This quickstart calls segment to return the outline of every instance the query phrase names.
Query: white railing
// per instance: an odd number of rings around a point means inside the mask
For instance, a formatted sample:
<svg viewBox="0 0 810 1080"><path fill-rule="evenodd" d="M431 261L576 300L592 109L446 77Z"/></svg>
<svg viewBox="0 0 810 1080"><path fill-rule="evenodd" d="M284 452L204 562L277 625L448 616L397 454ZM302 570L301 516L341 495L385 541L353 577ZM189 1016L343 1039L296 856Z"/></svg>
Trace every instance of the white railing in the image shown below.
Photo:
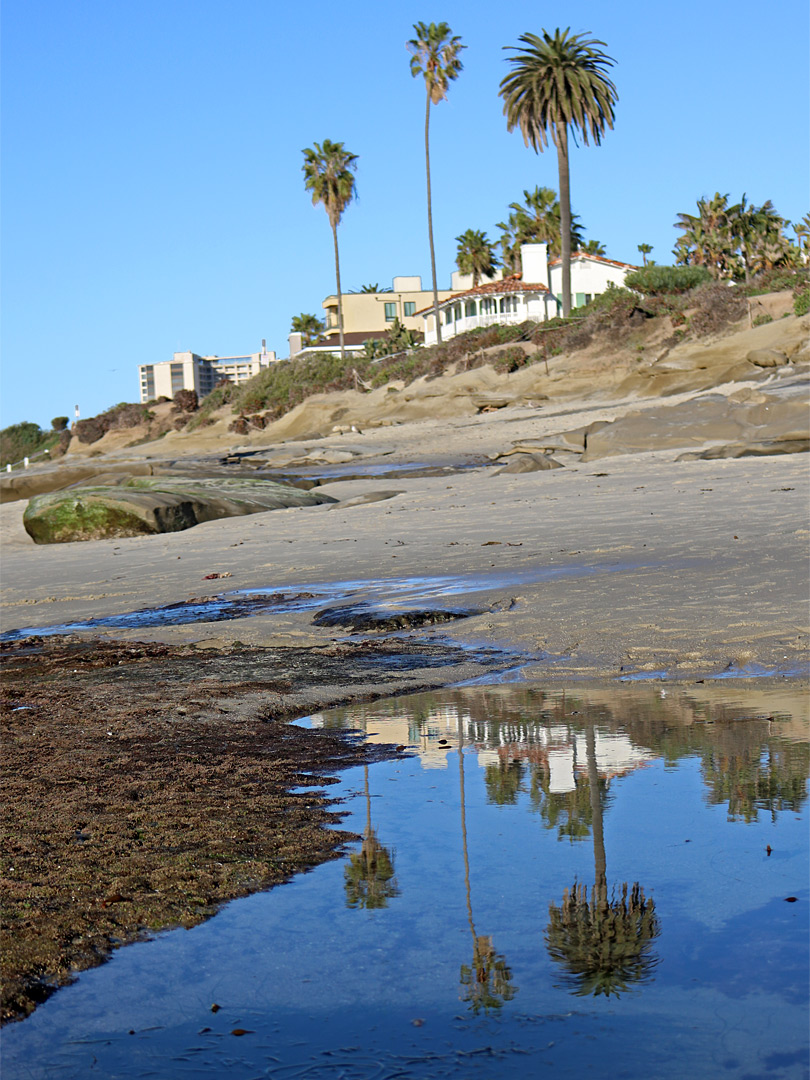
<svg viewBox="0 0 810 1080"><path fill-rule="evenodd" d="M498 312L471 316L463 316L450 324L442 323L442 336L444 341L471 330L492 325L517 324L528 320L529 316L525 313L518 312L502 313ZM425 345L435 344L437 339L435 328L425 332Z"/></svg>
<svg viewBox="0 0 810 1080"><path fill-rule="evenodd" d="M526 316L515 312L501 313L496 312L471 316L464 316L448 326L453 328L454 333L461 333L476 328L498 324L515 324L526 320Z"/></svg>

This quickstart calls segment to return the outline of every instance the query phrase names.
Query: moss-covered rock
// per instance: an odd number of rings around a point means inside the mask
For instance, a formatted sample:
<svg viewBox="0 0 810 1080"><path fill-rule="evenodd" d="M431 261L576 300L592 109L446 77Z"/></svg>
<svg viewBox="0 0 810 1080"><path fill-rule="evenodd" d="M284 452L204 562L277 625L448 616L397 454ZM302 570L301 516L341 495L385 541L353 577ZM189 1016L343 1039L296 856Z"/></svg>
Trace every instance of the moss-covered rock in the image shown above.
<svg viewBox="0 0 810 1080"><path fill-rule="evenodd" d="M334 503L335 499L315 491L306 491L264 480L238 479L193 480L182 478L150 477L132 477L113 486L89 486L48 493L32 498L23 517L24 526L34 541L41 544L164 533L184 530L204 521L256 513L279 508Z"/></svg>

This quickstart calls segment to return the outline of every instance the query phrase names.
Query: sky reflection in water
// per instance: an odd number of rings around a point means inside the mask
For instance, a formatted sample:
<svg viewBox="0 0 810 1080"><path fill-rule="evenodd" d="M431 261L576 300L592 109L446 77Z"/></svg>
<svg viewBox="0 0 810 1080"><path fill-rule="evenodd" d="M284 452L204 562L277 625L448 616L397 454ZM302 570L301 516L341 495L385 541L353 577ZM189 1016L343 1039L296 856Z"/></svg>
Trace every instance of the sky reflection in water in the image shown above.
<svg viewBox="0 0 810 1080"><path fill-rule="evenodd" d="M765 690L631 686L564 693L510 686L475 686L392 700L313 717L312 724L361 728L375 741L414 745L414 758L346 772L340 788L351 796L346 824L364 837L350 852L283 887L232 903L207 924L125 949L4 1033L4 1079L47 1076L164 1077L191 1076L345 1078L528 1077L542 1072L649 1077L804 1077L807 1065L807 783L810 749L798 691L780 700Z"/></svg>

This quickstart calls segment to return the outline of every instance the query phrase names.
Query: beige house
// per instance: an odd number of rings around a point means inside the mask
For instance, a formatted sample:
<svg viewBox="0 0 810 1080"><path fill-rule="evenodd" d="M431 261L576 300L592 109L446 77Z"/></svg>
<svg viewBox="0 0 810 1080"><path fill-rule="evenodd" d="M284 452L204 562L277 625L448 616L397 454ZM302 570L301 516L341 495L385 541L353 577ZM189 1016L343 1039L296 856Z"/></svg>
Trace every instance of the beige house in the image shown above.
<svg viewBox="0 0 810 1080"><path fill-rule="evenodd" d="M205 397L223 378L238 384L248 380L277 359L275 352L267 350L263 340L261 351L253 354L226 357L200 356L190 351L174 353L172 360L139 366L140 388L140 401L144 403L163 396L171 399L180 390L195 390L199 398Z"/></svg>
<svg viewBox="0 0 810 1080"><path fill-rule="evenodd" d="M392 291L382 293L344 293L342 297L344 336L362 334L364 339L370 337L379 337L385 334L396 319L405 327L419 333L423 330L422 318L417 316L417 312L433 302L433 290L423 290L420 276L394 276ZM339 339L338 306L337 294L332 294L323 301L326 328L323 336L328 341L337 343ZM439 300L451 295L451 290L439 290Z"/></svg>

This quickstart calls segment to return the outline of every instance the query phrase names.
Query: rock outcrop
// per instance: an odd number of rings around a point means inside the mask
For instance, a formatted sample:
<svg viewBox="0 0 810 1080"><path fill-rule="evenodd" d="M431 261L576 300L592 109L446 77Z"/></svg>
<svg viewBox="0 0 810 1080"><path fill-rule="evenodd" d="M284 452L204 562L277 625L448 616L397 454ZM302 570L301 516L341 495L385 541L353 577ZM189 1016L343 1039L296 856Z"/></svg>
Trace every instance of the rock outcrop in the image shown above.
<svg viewBox="0 0 810 1080"><path fill-rule="evenodd" d="M37 496L31 499L23 517L23 524L34 541L40 544L153 534L184 530L205 521L256 513L274 509L332 503L337 500L316 491L306 491L264 480L224 479L198 480L162 477L117 477L114 485L81 486Z"/></svg>

